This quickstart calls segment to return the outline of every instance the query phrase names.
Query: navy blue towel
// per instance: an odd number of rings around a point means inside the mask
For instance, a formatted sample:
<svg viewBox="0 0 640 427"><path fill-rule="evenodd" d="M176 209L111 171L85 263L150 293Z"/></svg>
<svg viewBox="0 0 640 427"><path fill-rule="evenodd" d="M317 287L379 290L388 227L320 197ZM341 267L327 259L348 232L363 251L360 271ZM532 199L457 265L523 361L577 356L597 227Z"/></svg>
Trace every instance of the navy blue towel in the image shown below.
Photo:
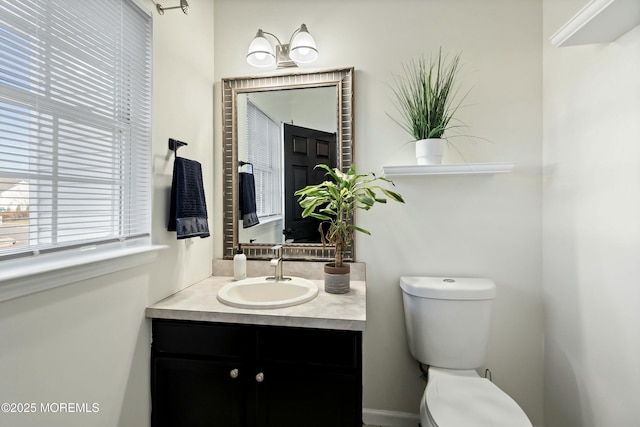
<svg viewBox="0 0 640 427"><path fill-rule="evenodd" d="M168 227L168 231L176 231L178 239L197 237L205 238L210 236L207 219L207 211L200 162L178 157L174 162L173 178L171 192L171 201Z"/></svg>
<svg viewBox="0 0 640 427"><path fill-rule="evenodd" d="M255 182L253 173L239 172L239 208L243 223L243 228L248 228L258 224L259 220L256 211Z"/></svg>

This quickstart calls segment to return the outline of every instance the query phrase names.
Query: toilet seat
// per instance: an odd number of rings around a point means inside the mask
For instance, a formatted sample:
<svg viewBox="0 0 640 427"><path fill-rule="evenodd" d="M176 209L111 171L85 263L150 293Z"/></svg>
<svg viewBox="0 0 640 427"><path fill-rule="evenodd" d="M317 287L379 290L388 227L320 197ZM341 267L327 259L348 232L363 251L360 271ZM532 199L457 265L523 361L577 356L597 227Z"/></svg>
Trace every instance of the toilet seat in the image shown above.
<svg viewBox="0 0 640 427"><path fill-rule="evenodd" d="M459 371L435 368L429 368L429 378L421 406L421 417L426 417L429 421L426 425L432 424L436 427L531 427L532 425L523 411L514 400L487 379L479 377L475 371Z"/></svg>

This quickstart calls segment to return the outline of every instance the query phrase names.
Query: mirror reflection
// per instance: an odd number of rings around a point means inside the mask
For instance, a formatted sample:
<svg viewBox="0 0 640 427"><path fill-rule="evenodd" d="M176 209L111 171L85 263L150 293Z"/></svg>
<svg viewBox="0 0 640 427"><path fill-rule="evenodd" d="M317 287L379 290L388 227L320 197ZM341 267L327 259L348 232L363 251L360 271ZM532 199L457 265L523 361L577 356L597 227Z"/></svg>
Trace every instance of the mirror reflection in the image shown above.
<svg viewBox="0 0 640 427"><path fill-rule="evenodd" d="M314 165L322 163L336 168L337 160L336 142L338 93L335 86L242 93L237 96L237 118L239 173L239 208L238 241L243 244L250 243L320 243L319 220L301 217L302 210L293 195L298 189L324 181L325 177L321 170L314 169Z"/></svg>
<svg viewBox="0 0 640 427"><path fill-rule="evenodd" d="M321 182L325 177L321 170L313 170L316 164L324 163L332 167L348 168L352 161L352 122L353 68L323 71L222 79L222 108L224 187L223 205L224 211L224 258L231 259L240 243L248 259L269 259L273 257L272 246L284 243L286 259L323 260L333 259L333 248L321 246L317 220L301 218L302 210L293 194L305 186ZM345 259L353 259L353 246L349 246Z"/></svg>

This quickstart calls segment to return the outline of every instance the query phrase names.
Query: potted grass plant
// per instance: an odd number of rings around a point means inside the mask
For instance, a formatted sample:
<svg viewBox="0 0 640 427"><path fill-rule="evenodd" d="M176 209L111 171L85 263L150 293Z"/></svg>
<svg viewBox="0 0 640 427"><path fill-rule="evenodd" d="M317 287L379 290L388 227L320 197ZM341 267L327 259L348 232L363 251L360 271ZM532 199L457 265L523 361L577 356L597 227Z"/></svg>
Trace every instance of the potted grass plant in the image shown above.
<svg viewBox="0 0 640 427"><path fill-rule="evenodd" d="M325 291L331 293L347 293L350 289L350 265L344 263L344 253L351 242L356 231L371 235L369 231L355 225L353 221L356 210L369 210L376 203L386 203L388 198L404 204L403 196L378 184L387 183L393 185L392 181L382 177L378 177L371 173L363 174L356 174L354 164L344 173L337 168L333 169L324 164L318 164L315 168L323 168L330 179L318 184L305 187L293 193L298 197L298 202L303 209L302 217L313 217L320 220L319 230L323 247L330 245L334 246L335 252L334 263L328 263L324 266L325 278Z"/></svg>
<svg viewBox="0 0 640 427"><path fill-rule="evenodd" d="M404 76L394 76L393 93L395 97L395 105L400 115L399 119L391 118L397 123L416 140L416 156L418 164L440 164L447 145L444 133L453 127L452 119L460 106L462 99L456 100L457 91L456 82L460 68L460 54L448 60L439 49L438 54L428 59L423 56L403 65Z"/></svg>

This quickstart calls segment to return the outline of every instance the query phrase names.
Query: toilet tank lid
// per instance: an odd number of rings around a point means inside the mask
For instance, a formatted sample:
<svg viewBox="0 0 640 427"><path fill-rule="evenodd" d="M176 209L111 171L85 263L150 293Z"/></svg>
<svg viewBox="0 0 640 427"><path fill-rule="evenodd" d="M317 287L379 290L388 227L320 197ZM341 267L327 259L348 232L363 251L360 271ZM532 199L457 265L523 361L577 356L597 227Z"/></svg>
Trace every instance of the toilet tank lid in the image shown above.
<svg viewBox="0 0 640 427"><path fill-rule="evenodd" d="M496 285L492 280L485 278L453 277L431 277L409 276L402 276L400 279L400 287L406 294L424 298L455 300L486 300L495 298L496 294Z"/></svg>

